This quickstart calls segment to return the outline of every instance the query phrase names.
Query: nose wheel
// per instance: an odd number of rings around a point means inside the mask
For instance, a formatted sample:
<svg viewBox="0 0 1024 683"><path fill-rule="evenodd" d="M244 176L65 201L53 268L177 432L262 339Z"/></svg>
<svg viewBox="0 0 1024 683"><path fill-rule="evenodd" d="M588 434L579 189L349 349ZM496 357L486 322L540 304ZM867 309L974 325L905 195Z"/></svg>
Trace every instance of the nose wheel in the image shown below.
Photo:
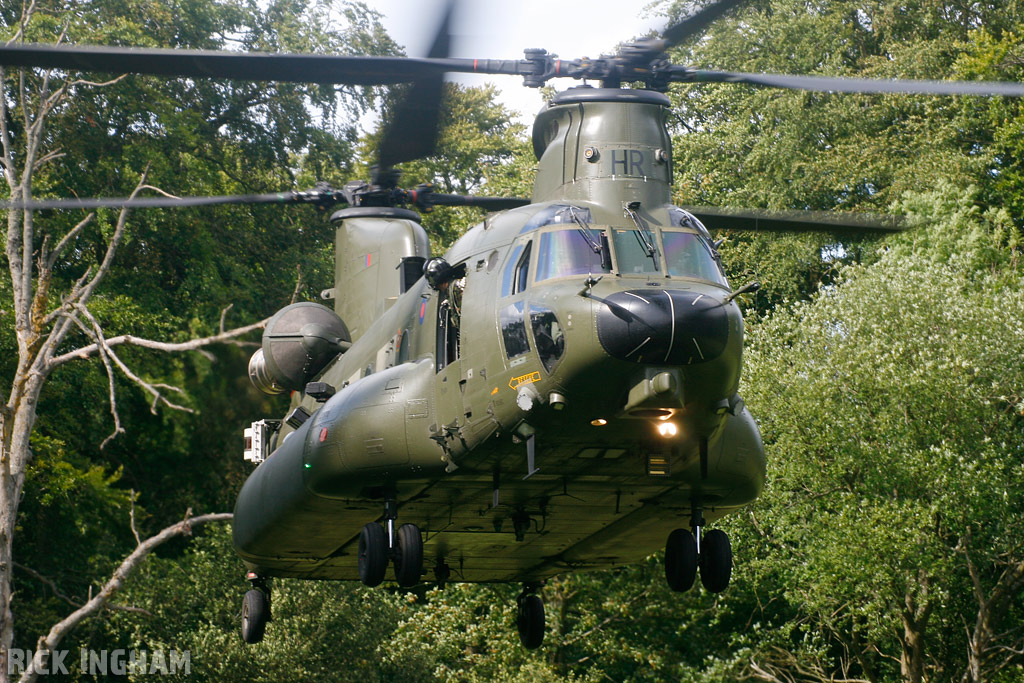
<svg viewBox="0 0 1024 683"><path fill-rule="evenodd" d="M417 525L408 523L395 529L396 510L395 501L389 499L385 505L385 514L386 528L375 522L367 523L360 533L358 545L358 568L360 580L368 587L374 587L383 582L389 560L393 565L396 580L401 587L410 587L419 583L423 570L423 545L421 533Z"/></svg>
<svg viewBox="0 0 1024 683"><path fill-rule="evenodd" d="M672 591L685 592L693 586L699 569L702 586L710 593L719 593L725 590L731 580L732 558L731 544L727 534L723 531L715 529L702 533L704 521L698 507L694 512L691 525L696 533L692 533L686 529L677 529L671 532L666 542L665 559L666 580Z"/></svg>

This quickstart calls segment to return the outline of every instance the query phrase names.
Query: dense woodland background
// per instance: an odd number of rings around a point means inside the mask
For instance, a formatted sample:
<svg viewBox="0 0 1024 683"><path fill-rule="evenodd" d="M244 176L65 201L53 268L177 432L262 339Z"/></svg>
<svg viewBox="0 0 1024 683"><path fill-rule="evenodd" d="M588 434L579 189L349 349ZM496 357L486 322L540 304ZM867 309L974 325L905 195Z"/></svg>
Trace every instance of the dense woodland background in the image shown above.
<svg viewBox="0 0 1024 683"><path fill-rule="evenodd" d="M884 240L727 234L721 250L734 286L759 278L764 288L746 298L749 337L742 394L763 429L769 464L767 491L751 508L724 521L737 556L732 586L723 594L669 592L658 555L635 567L557 578L544 589L549 628L544 647L531 653L520 647L514 626L514 586L451 585L444 591L370 590L357 585L275 580L274 618L261 645L245 647L238 633L243 570L223 523L166 546L139 569L115 601L146 611L106 611L75 629L61 648L190 649L193 680L219 681L355 680L472 681L1024 681L1024 244L1024 102L999 98L836 95L708 85L672 88L678 204L887 211L921 219L925 227ZM181 518L185 511L228 511L249 468L241 459L241 430L252 418L285 410L250 387L244 367L251 349L224 345L211 356L123 350L139 374L186 387L188 412L150 409L150 398L123 377L116 388L123 433L101 446L114 429L106 372L98 359L61 367L43 392L14 545L15 646L27 648L102 582L134 545L130 512L143 536ZM81 84L49 120L46 147L64 153L36 171L35 196L126 196L148 165L150 183L180 195L259 193L363 177L372 141L355 125L362 111L387 108L386 93L361 89L130 77L103 87ZM135 212L111 273L90 307L110 335L128 333L172 341L216 332L223 308L237 325L260 320L298 295L309 300L331 283L332 228L313 208L220 207ZM675 61L720 69L880 77L1024 80L1024 5L1017 0L754 0L699 41L676 51ZM24 33L29 42L85 43L377 54L400 53L367 6L349 2L213 0L40 0ZM439 156L408 166L404 184L433 180L445 191L527 194L534 164L525 133L493 99L494 90L453 87ZM105 249L117 214L102 212L58 266L54 291L67 286ZM0 278L0 391L7 392L16 356L10 314L11 280ZM474 219L467 210L439 210L424 218L439 250ZM43 212L36 217L37 232L59 238L81 218L69 212ZM24 5L0 2L0 40L16 34ZM13 107L21 73L6 72L3 95ZM658 7L676 16L686 4L661 2Z"/></svg>

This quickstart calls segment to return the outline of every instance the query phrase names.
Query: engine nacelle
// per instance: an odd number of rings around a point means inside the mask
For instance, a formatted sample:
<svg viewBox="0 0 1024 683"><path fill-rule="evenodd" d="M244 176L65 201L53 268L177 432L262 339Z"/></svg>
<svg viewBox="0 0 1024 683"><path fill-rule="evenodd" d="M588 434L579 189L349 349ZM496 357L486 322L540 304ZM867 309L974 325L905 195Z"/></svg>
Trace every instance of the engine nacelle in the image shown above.
<svg viewBox="0 0 1024 683"><path fill-rule="evenodd" d="M322 305L310 302L300 302L284 307L272 317L264 331L261 348L251 357L248 370L250 379L257 388L270 395L293 391L303 391L307 383L315 377L335 358L351 346L351 339L346 325L334 311Z"/></svg>

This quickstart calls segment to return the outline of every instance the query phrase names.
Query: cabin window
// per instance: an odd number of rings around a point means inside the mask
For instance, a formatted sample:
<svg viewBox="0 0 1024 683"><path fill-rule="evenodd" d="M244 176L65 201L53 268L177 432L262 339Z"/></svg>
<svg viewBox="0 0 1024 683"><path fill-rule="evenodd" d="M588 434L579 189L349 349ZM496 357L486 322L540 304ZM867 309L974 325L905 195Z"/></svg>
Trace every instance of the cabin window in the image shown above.
<svg viewBox="0 0 1024 683"><path fill-rule="evenodd" d="M524 319L524 306L522 301L511 304L500 310L499 315L499 321L507 357L511 359L529 352L530 347L527 337Z"/></svg>
<svg viewBox="0 0 1024 683"><path fill-rule="evenodd" d="M606 240L604 231L590 230L585 234L582 227L543 233L540 237L535 281L575 275L610 272L610 268L606 266L610 259L603 259L601 251L594 251L602 248L602 242Z"/></svg>
<svg viewBox="0 0 1024 683"><path fill-rule="evenodd" d="M663 230L662 235L666 265L669 275L676 277L690 277L710 281L724 286L727 284L723 275L706 242L695 233L689 232Z"/></svg>
<svg viewBox="0 0 1024 683"><path fill-rule="evenodd" d="M531 304L529 308L531 325L538 354L546 371L550 374L563 355L565 346L564 333L554 312L546 307L535 304Z"/></svg>
<svg viewBox="0 0 1024 683"><path fill-rule="evenodd" d="M614 229L613 236L618 272L623 275L660 273L659 261L653 232L633 229Z"/></svg>

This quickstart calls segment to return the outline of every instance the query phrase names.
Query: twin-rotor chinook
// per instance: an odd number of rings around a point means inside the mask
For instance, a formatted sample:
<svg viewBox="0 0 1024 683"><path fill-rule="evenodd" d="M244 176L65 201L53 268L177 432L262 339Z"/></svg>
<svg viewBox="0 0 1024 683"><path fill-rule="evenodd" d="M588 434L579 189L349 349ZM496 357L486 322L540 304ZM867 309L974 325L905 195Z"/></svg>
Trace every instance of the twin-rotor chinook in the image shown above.
<svg viewBox="0 0 1024 683"><path fill-rule="evenodd" d="M701 71L669 64L663 53L739 2L716 3L665 31L664 38L629 44L613 57L565 62L533 49L520 61L449 60L444 28L427 58L343 57L26 46L0 47L2 64L182 75L365 84L413 82L380 146L380 171L372 182L301 193L196 200L192 203L306 201L349 204L330 218L336 226L335 286L322 294L334 307L306 301L285 307L270 320L248 372L256 386L269 393L292 393L291 408L283 418L258 420L246 431L246 458L257 465L237 496L233 539L252 585L243 602L243 639L260 642L270 613L270 577L358 580L376 587L392 573L399 586L454 582L522 582L516 623L524 646L538 648L544 637L544 609L537 590L551 575L634 563L664 547L667 584L675 591L688 591L699 576L707 591L722 592L731 580L732 552L728 535L706 525L756 499L764 483L765 457L757 425L738 394L744 328L736 297L725 277L715 242L701 221L735 229L893 229L883 222L678 208L672 205L672 143L665 125L670 100L661 92L671 81L723 81L824 90L1022 95L1017 84L875 81ZM433 150L443 72L519 73L533 87L559 76L598 79L603 87L580 86L558 93L538 116L532 132L538 167L531 201L465 197L397 189L391 167ZM407 204L423 207L443 203L502 208L471 228L440 258L431 258L426 234ZM20 202L24 208L104 205L103 200ZM189 201L160 198L127 204L180 207ZM644 89L622 89L621 82L644 82Z"/></svg>

